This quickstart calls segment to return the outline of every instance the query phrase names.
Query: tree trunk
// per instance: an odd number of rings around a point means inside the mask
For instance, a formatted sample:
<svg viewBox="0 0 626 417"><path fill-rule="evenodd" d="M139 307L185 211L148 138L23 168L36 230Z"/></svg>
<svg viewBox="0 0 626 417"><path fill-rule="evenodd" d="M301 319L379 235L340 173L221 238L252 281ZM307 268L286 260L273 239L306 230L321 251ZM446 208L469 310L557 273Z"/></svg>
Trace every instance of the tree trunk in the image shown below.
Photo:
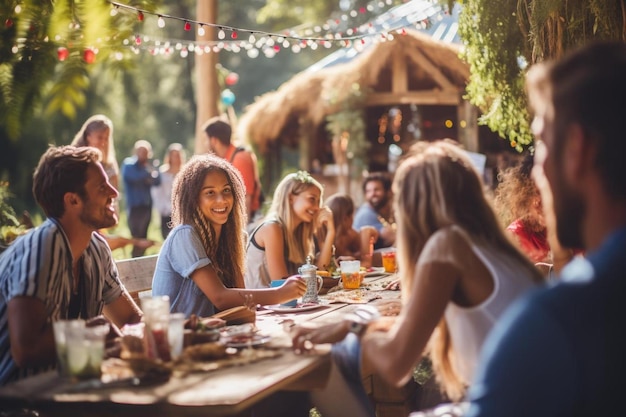
<svg viewBox="0 0 626 417"><path fill-rule="evenodd" d="M202 127L205 122L210 118L219 115L218 107L219 87L217 81L217 73L216 66L218 62L219 55L211 50L208 52L204 51L196 56L197 86L197 97L195 147L195 154L206 153L209 149L208 141ZM218 7L217 0L197 0L197 19L202 22L211 23L217 23ZM205 36L196 35L197 42L200 44L204 42L216 40L216 31L214 26L205 26Z"/></svg>

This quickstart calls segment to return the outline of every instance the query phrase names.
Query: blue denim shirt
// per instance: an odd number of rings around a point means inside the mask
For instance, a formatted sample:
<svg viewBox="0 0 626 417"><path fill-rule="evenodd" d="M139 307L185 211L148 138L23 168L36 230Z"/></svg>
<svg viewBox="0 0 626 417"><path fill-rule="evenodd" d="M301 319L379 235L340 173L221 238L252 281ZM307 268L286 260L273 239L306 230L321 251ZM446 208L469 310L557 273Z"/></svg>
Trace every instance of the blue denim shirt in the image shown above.
<svg viewBox="0 0 626 417"><path fill-rule="evenodd" d="M124 186L126 205L127 210L133 207L145 206L152 207L151 187L160 185L161 181L161 177L159 171L150 164L145 165L139 164L136 156L124 159L122 167L122 177Z"/></svg>

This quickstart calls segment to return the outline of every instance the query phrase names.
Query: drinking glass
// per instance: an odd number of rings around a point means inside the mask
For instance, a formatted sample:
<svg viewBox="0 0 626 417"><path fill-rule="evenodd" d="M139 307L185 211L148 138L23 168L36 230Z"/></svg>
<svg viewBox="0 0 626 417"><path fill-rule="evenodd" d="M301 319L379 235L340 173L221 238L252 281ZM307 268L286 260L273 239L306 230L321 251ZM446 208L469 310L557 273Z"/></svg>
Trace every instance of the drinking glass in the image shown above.
<svg viewBox="0 0 626 417"><path fill-rule="evenodd" d="M63 376L69 376L70 374L68 364L68 357L67 350L68 336L71 329L81 329L85 327L85 320L75 319L77 320L60 320L53 322L53 330L58 364L57 368L60 375Z"/></svg>
<svg viewBox="0 0 626 417"><path fill-rule="evenodd" d="M357 260L353 261L340 261L341 277L344 289L356 289L360 287L361 280L360 273L360 261Z"/></svg>
<svg viewBox="0 0 626 417"><path fill-rule="evenodd" d="M185 317L184 313L171 313L169 317L168 333L168 338L170 349L172 359L176 359L182 354L184 341L184 331Z"/></svg>
<svg viewBox="0 0 626 417"><path fill-rule="evenodd" d="M78 378L96 378L101 376L101 367L104 356L106 334L109 332L109 324L90 327L81 326L69 326L66 335L67 344L66 348L67 354L67 365L70 376Z"/></svg>
<svg viewBox="0 0 626 417"><path fill-rule="evenodd" d="M396 258L396 252L395 248L389 248L381 252L382 259L382 263L386 273L395 273L397 269Z"/></svg>

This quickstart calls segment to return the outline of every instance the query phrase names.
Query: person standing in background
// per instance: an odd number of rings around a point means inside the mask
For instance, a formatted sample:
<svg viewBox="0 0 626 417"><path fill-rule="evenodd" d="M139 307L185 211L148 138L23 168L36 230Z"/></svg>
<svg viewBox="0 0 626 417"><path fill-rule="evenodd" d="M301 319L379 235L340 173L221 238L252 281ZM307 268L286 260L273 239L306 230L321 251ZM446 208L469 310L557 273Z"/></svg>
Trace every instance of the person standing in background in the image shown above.
<svg viewBox="0 0 626 417"><path fill-rule="evenodd" d="M152 187L152 196L154 205L161 217L161 232L164 240L169 233L171 220L172 206L171 197L172 199L172 187L174 179L184 164L186 159L183 147L180 143L172 143L168 148L164 158L164 162L159 169L161 176L161 182L159 185Z"/></svg>
<svg viewBox="0 0 626 417"><path fill-rule="evenodd" d="M89 146L97 148L102 153L102 165L112 186L119 192L119 176L120 170L117 162L113 137L113 123L107 116L100 114L96 114L87 119L73 139L71 143L72 146L81 147ZM146 249L154 244L151 240L132 238L108 233L105 229L98 231L106 240L112 250L125 247L130 244L140 246ZM119 199L115 199L115 210L119 216Z"/></svg>
<svg viewBox="0 0 626 417"><path fill-rule="evenodd" d="M126 200L126 208L128 215L128 225L133 238L147 239L147 233L152 214L152 204L151 187L161 184L161 177L159 172L152 164L150 160L152 156L152 146L147 140L138 140L134 146L135 155L124 160L122 168L122 175ZM136 257L143 256L145 249L143 246L133 245L132 257Z"/></svg>
<svg viewBox="0 0 626 417"><path fill-rule="evenodd" d="M219 118L219 117L209 119L205 124L204 130L208 138L210 149L218 156L230 162L240 173L243 179L246 193L246 209L248 217L248 223L254 222L257 214L260 214L262 195L261 186L258 171L256 155L252 152L242 147L236 147L231 142L232 129L230 124Z"/></svg>
<svg viewBox="0 0 626 417"><path fill-rule="evenodd" d="M108 117L102 114L97 114L88 118L84 123L79 131L72 140L71 145L79 147L86 146L91 146L99 149L102 154L102 165L108 177L110 183L119 191L119 166L116 157L113 135L113 123Z"/></svg>

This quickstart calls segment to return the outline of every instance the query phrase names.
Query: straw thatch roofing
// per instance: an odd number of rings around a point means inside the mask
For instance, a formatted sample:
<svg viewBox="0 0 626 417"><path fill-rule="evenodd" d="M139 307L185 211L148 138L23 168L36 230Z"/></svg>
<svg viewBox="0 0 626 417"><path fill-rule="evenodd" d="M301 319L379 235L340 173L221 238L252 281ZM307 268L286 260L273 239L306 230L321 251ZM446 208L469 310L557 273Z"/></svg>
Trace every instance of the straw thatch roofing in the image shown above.
<svg viewBox="0 0 626 417"><path fill-rule="evenodd" d="M265 152L268 143L274 141L289 142L294 136L294 126L304 121L310 126L318 126L329 115L340 109L341 103L349 96L356 82L362 91L371 91L367 96L365 106L402 104L407 103L455 105L461 103L461 95L469 76L469 67L458 56L459 46L434 40L429 36L416 31L407 30L405 35L396 35L393 40L377 43L351 61L316 71L306 71L299 73L276 90L258 97L255 102L247 107L239 122L239 135L244 141L256 144L261 153Z"/></svg>

